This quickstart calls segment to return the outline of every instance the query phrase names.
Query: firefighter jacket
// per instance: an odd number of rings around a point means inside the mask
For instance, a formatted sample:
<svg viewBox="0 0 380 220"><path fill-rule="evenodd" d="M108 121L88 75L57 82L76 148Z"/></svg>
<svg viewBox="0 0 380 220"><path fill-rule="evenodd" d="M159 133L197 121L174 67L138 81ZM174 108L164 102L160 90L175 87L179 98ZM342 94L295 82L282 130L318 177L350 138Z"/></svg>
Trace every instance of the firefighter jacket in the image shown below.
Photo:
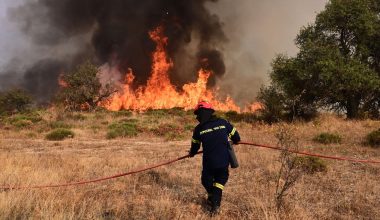
<svg viewBox="0 0 380 220"><path fill-rule="evenodd" d="M192 141L190 152L193 155L197 153L200 148L201 144L203 148L203 169L213 169L227 167L229 164L229 158L230 160L228 149L229 144L227 139L231 139L235 143L239 142L240 138L239 134L235 128L227 121L223 119L213 117L206 122L202 124L197 125L193 132Z"/></svg>

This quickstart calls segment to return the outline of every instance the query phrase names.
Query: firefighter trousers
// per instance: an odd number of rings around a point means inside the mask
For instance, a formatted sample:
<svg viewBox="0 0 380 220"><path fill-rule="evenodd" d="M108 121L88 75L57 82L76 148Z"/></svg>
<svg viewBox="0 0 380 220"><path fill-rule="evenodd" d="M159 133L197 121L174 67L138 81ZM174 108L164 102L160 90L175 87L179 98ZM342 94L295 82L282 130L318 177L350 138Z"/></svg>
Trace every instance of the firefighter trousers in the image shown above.
<svg viewBox="0 0 380 220"><path fill-rule="evenodd" d="M222 198L222 195L224 187L228 180L229 174L228 167L223 167L225 168L207 169L203 168L202 172L201 181L209 196L209 200L210 200L213 206L220 206Z"/></svg>

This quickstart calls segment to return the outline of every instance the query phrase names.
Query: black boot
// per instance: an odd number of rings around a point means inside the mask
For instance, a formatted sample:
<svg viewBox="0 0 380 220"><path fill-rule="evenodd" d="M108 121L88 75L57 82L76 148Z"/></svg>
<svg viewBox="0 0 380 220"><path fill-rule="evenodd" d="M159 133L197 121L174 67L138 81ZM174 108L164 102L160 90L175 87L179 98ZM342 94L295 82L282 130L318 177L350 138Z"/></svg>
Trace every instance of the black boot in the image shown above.
<svg viewBox="0 0 380 220"><path fill-rule="evenodd" d="M213 204L213 195L210 193L209 193L207 198L207 202L206 200L207 206L208 204L211 208Z"/></svg>
<svg viewBox="0 0 380 220"><path fill-rule="evenodd" d="M211 216L215 216L219 214L220 212L220 206L219 206L215 204L213 204L211 208L210 213Z"/></svg>

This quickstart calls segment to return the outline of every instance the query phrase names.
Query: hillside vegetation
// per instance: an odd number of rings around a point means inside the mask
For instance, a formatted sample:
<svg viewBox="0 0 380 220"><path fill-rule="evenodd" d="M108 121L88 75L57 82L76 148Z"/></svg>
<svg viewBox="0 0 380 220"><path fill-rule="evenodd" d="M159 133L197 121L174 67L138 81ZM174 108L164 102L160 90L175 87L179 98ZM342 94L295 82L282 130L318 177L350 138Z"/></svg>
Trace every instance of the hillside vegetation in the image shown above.
<svg viewBox="0 0 380 220"><path fill-rule="evenodd" d="M186 155L190 144L192 129L197 123L192 113L178 109L149 111L144 113L98 111L90 113L67 113L54 109L45 110L1 117L0 130L0 185L26 185L62 183L108 176L129 171L149 165ZM235 170L230 170L230 179L225 189L221 215L213 219L380 219L378 204L380 200L379 165L326 160L317 160L306 157L297 157L296 163L304 165L306 171L285 194L280 210L276 206L276 188L280 167L280 153L275 151L246 146L235 146L241 167ZM0 219L174 219L208 219L208 213L204 207L205 192L200 182L201 157L197 156L171 165L126 177L83 186L37 190L0 191ZM276 146L278 142L277 135L281 130L290 131L302 150L329 155L339 155L347 157L380 160L380 150L367 143L367 135L380 128L380 122L371 120L349 121L333 115L321 115L309 122L282 123L267 125L246 115L220 113L221 116L229 118L239 131L244 141ZM324 132L339 135L340 141L324 145L314 139ZM46 140L47 134L58 130L71 130L70 137L59 141Z"/></svg>

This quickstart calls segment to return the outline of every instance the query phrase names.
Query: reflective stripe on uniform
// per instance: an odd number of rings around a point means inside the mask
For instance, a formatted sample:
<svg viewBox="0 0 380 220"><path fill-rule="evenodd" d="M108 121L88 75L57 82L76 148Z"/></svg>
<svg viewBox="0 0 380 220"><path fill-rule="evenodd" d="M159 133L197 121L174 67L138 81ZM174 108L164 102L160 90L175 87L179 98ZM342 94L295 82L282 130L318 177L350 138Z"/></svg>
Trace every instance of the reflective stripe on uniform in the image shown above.
<svg viewBox="0 0 380 220"><path fill-rule="evenodd" d="M230 138L235 134L236 130L236 128L233 128L230 134L229 133L229 138Z"/></svg>
<svg viewBox="0 0 380 220"><path fill-rule="evenodd" d="M192 139L192 143L198 144L202 143L201 142L193 138Z"/></svg>
<svg viewBox="0 0 380 220"><path fill-rule="evenodd" d="M218 126L213 128L204 130L200 132L200 136L201 135L215 131L222 129L226 129L226 126L225 126L221 125L223 126Z"/></svg>
<svg viewBox="0 0 380 220"><path fill-rule="evenodd" d="M218 188L222 190L224 189L224 186L222 184L218 183L214 183L213 186Z"/></svg>

